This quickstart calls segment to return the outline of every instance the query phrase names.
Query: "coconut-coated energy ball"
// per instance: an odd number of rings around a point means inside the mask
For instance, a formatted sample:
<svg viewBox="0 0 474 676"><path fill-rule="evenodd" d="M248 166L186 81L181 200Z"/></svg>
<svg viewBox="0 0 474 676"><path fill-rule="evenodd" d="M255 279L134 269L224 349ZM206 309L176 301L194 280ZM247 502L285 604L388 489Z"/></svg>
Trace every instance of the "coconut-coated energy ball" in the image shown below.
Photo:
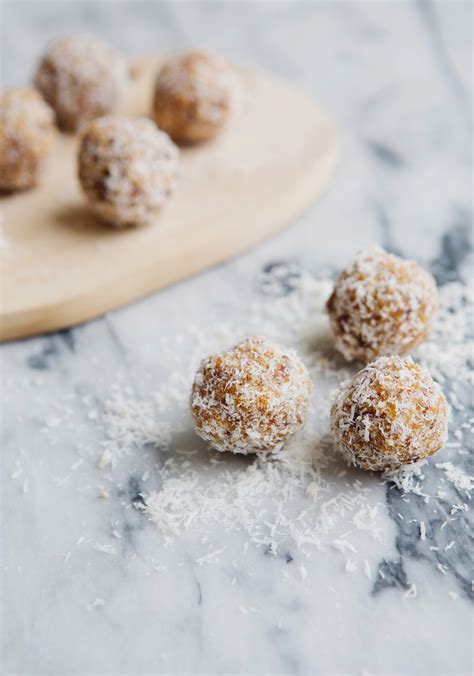
<svg viewBox="0 0 474 676"><path fill-rule="evenodd" d="M191 406L196 432L218 450L244 454L277 451L304 422L312 389L312 383L303 362L294 354L260 337L250 337L224 353L212 355L203 360L197 373L192 390Z"/></svg>
<svg viewBox="0 0 474 676"><path fill-rule="evenodd" d="M123 116L106 116L91 121L85 125L81 138L78 159L78 175L83 190L93 210L105 220L118 227L146 225L154 221L174 191L179 152L168 136L157 128L153 121L145 118L135 118Z"/></svg>
<svg viewBox="0 0 474 676"><path fill-rule="evenodd" d="M427 370L417 364L409 357L392 356L379 358L366 366L351 379L343 383L336 394L331 410L331 426L335 444L352 464L367 470L380 471L396 469L403 465L413 463L432 455L445 446L447 432L448 408L445 398L438 384L434 382Z"/></svg>
<svg viewBox="0 0 474 676"><path fill-rule="evenodd" d="M12 88L4 92L0 97L0 189L10 191L30 188L38 182L44 161L50 150L53 142L55 129L53 112L36 91L29 88Z"/></svg>
<svg viewBox="0 0 474 676"><path fill-rule="evenodd" d="M160 69L155 86L152 113L157 125L178 143L194 143L208 140L216 136L228 118L231 106L230 70L228 66L220 59L203 51L195 50L167 60Z"/></svg>
<svg viewBox="0 0 474 676"><path fill-rule="evenodd" d="M107 44L101 40L91 36L63 36L52 41L40 61L34 76L34 83L45 99L55 111L58 124L63 129L73 131L78 129L85 121L113 112L124 90L127 80L127 67L124 59Z"/></svg>
<svg viewBox="0 0 474 676"><path fill-rule="evenodd" d="M327 307L336 347L348 361L357 360L368 362L380 356L407 353L428 337L439 306L437 288L433 277L416 263L387 253L380 246L372 246L358 254L353 262L338 277L332 294L327 303Z"/></svg>

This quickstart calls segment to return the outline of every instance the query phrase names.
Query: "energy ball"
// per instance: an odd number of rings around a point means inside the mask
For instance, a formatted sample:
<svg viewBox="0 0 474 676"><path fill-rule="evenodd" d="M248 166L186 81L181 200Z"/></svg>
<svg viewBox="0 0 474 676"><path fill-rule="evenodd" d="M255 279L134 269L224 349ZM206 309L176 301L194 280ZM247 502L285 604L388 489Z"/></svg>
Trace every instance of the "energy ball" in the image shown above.
<svg viewBox="0 0 474 676"><path fill-rule="evenodd" d="M403 465L413 463L432 455L445 446L447 432L448 406L439 385L434 382L427 370L413 362L411 357L392 356L379 358L366 366L350 380L343 383L335 396L331 411L331 428L336 445L352 464L366 470L381 471L399 468Z"/></svg>
<svg viewBox="0 0 474 676"><path fill-rule="evenodd" d="M216 136L228 118L231 105L230 68L218 58L202 51L193 51L166 61L160 69L154 90L153 107L153 116L158 126L167 133L178 143L192 143L206 141Z"/></svg>
<svg viewBox="0 0 474 676"><path fill-rule="evenodd" d="M367 363L380 356L407 353L428 337L439 306L437 288L433 277L414 261L406 260L387 253L380 246L372 246L357 255L353 263L341 272L337 280L332 294L327 303L327 308L337 348L347 360L359 360Z"/></svg>
<svg viewBox="0 0 474 676"><path fill-rule="evenodd" d="M123 116L106 116L89 122L84 128L79 148L78 163L79 180L93 210L105 220L118 227L146 225L154 221L174 191L179 151L166 134L157 129L153 121L145 118L131 118Z"/></svg>
<svg viewBox="0 0 474 676"><path fill-rule="evenodd" d="M312 390L312 383L304 365L298 357L261 337L251 337L225 352L213 355L203 360L197 373L192 390L191 406L196 432L217 450L245 454L260 452L278 451L289 438L305 421L309 400Z"/></svg>
<svg viewBox="0 0 474 676"><path fill-rule="evenodd" d="M55 126L53 112L36 91L29 88L16 88L5 91L0 97L0 189L8 191L24 189L34 186L38 181L44 161L53 143Z"/></svg>
<svg viewBox="0 0 474 676"><path fill-rule="evenodd" d="M76 131L83 122L113 111L123 92L127 79L127 67L124 59L107 44L97 38L89 36L65 36L56 39L49 45L38 66L34 78L34 83L45 99L55 111L58 125L65 130Z"/></svg>

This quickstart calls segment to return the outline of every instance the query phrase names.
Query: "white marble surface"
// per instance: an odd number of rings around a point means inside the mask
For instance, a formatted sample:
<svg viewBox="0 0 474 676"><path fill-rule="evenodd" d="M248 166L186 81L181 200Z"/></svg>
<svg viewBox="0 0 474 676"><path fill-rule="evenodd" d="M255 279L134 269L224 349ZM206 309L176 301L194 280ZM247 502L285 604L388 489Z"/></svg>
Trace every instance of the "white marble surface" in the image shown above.
<svg viewBox="0 0 474 676"><path fill-rule="evenodd" d="M335 117L341 130L342 150L339 173L327 195L295 224L254 251L180 285L71 331L2 346L3 409L2 476L3 546L2 660L4 674L343 674L469 674L472 669L469 511L440 530L448 506L461 499L452 488L448 501L425 501L411 494L405 502L399 492L368 476L360 477L377 512L378 540L361 533L357 540L359 561L368 561L372 574L345 571L346 559L335 547L323 547L308 558L295 549L274 557L252 546L243 554L244 535L215 531L215 539L230 550L218 565L198 565L199 548L191 530L166 549L156 527L131 505L140 491L159 487L161 455L138 449L111 471L96 469L103 439L97 421L89 418L91 400L99 412L116 381L130 387L135 397L145 399L164 379L171 366L161 346L167 337L186 364L192 346L173 337L189 334L190 324L205 329L210 322L227 320L238 302L243 317L250 302L263 298L259 277L264 266L283 260L316 275L332 274L359 248L374 240L433 269L440 284L469 275L471 95L471 3L174 2L17 2L3 1L2 59L4 84L24 84L45 41L55 33L86 30L104 35L127 53L175 49L198 44L292 80L317 97ZM469 457L447 448L442 457L469 470ZM197 444L190 431L179 436L180 448ZM110 556L94 548L95 542L116 548ZM418 521L427 523L426 541L419 541ZM457 412L451 428L456 430L468 414ZM428 487L437 479L431 463L426 470ZM107 501L96 498L102 488L111 492ZM154 474L146 482L140 478L149 467ZM457 546L443 550L455 538ZM414 584L418 595L407 594Z"/></svg>

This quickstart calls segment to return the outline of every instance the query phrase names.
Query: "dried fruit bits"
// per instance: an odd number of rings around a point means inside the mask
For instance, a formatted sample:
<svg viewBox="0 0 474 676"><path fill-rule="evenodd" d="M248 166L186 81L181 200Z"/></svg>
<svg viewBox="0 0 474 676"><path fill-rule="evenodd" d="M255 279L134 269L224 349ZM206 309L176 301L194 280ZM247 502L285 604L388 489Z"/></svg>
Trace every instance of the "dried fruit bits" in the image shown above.
<svg viewBox="0 0 474 676"><path fill-rule="evenodd" d="M350 380L343 383L336 394L331 411L331 426L336 446L341 450L351 463L364 469L378 471L398 468L403 465L416 462L435 453L446 445L448 406L439 385L435 383L426 369L418 365L409 357L381 357L365 367Z"/></svg>
<svg viewBox="0 0 474 676"><path fill-rule="evenodd" d="M245 453L277 451L304 422L312 389L312 383L303 362L295 355L261 337L251 337L225 352L211 356L202 361L196 376L191 395L191 408L197 433L217 450Z"/></svg>
<svg viewBox="0 0 474 676"><path fill-rule="evenodd" d="M347 360L358 360L369 362L379 356L397 354L405 354L428 337L432 322L438 310L438 294L434 278L415 262L390 255L378 246L372 246L357 255L353 263L341 272L337 280L332 294L328 301L327 306L336 346Z"/></svg>
<svg viewBox="0 0 474 676"><path fill-rule="evenodd" d="M45 99L55 111L58 124L61 128L74 131L78 129L83 122L113 111L123 93L127 79L127 67L124 59L103 41L91 36L63 36L52 41L40 61L34 76L34 83Z"/></svg>
<svg viewBox="0 0 474 676"><path fill-rule="evenodd" d="M39 180L44 161L50 150L54 137L54 116L53 112L36 91L28 88L16 88L5 91L0 97L0 189L8 191L24 189L34 186Z"/></svg>
<svg viewBox="0 0 474 676"><path fill-rule="evenodd" d="M205 52L196 50L167 60L160 69L154 91L152 114L158 126L170 135L176 142L187 143L206 141L216 136L228 118L231 105L231 77L229 67L220 59Z"/></svg>
<svg viewBox="0 0 474 676"><path fill-rule="evenodd" d="M146 225L154 221L174 191L179 151L166 134L158 130L155 124L149 119L117 116L107 116L89 122L84 128L79 149L78 168L80 183L91 206L96 213L117 227Z"/></svg>

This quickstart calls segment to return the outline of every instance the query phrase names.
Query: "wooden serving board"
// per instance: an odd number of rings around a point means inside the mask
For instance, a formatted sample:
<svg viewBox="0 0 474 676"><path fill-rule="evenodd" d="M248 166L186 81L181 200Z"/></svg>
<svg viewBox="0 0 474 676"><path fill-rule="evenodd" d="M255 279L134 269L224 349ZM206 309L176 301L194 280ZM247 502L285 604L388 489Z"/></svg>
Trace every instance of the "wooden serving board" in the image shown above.
<svg viewBox="0 0 474 676"><path fill-rule="evenodd" d="M261 74L237 70L238 93L231 119L219 137L210 143L182 149L177 192L155 224L139 229L113 229L92 215L81 193L76 176L77 137L59 133L40 186L32 191L1 197L2 225L1 249L2 277L0 324L0 341L18 338L71 326L95 317L223 261L251 247L289 223L307 207L326 186L335 168L337 153L337 137L334 125L314 102L298 90ZM145 115L149 113L152 85L158 63L156 58L143 58L133 62L131 72L135 74L120 112Z"/></svg>

